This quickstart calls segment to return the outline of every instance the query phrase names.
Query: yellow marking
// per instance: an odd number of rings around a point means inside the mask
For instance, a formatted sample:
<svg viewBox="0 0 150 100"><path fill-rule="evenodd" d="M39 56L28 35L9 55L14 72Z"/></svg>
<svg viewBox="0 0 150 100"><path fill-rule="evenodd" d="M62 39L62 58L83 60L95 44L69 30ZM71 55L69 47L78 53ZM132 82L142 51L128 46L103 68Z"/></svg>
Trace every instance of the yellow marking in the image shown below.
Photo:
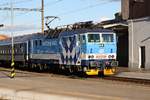
<svg viewBox="0 0 150 100"><path fill-rule="evenodd" d="M14 78L16 74L15 72L11 72L10 77L10 78Z"/></svg>
<svg viewBox="0 0 150 100"><path fill-rule="evenodd" d="M13 62L12 61L11 66L14 66L16 64Z"/></svg>
<svg viewBox="0 0 150 100"><path fill-rule="evenodd" d="M87 70L86 73L88 75L98 75L99 70L97 69L89 69L91 70Z"/></svg>
<svg viewBox="0 0 150 100"><path fill-rule="evenodd" d="M115 68L112 68L108 69L104 69L104 75L111 75L115 74Z"/></svg>

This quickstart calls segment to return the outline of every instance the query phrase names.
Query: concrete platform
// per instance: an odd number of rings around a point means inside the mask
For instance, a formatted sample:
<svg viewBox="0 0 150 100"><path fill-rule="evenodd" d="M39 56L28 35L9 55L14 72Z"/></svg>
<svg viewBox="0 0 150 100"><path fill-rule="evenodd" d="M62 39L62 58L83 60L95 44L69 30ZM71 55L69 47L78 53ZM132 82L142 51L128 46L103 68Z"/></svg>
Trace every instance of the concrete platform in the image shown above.
<svg viewBox="0 0 150 100"><path fill-rule="evenodd" d="M150 73L142 72L121 72L117 74L114 76L119 77L132 78L141 79L145 79L150 80Z"/></svg>
<svg viewBox="0 0 150 100"><path fill-rule="evenodd" d="M126 67L117 67L117 72L115 76L118 77L132 78L141 79L145 79L150 80L150 71L139 70L137 71L132 71Z"/></svg>

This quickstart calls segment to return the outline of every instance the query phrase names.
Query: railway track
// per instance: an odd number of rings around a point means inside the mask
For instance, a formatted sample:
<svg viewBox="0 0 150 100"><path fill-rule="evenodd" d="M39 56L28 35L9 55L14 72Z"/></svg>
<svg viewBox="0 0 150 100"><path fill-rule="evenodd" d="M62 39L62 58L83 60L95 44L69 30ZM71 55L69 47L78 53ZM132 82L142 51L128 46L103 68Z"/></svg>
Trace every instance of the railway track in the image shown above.
<svg viewBox="0 0 150 100"><path fill-rule="evenodd" d="M102 79L108 80L119 81L124 82L128 82L133 83L146 85L150 86L150 80L146 79L130 78L125 77L121 77L111 76L107 76Z"/></svg>
<svg viewBox="0 0 150 100"><path fill-rule="evenodd" d="M47 72L43 73L42 71L41 75L44 76L47 74L47 75L50 74L52 75L50 76L57 77L61 77L75 79L97 79L95 80L96 82L98 78L100 78L104 80L118 81L123 82L128 82L137 84L141 84L150 86L150 80L146 79L131 78L123 77L109 76L100 77L96 76L91 77L85 76L87 77L83 76L78 75L80 76L72 74L67 74L67 75L60 73L62 74L54 73L49 73ZM32 72L29 72L25 71L27 72L16 70L16 73L20 73L21 75L21 73L25 75L30 74L31 76ZM10 72L10 69L2 68L0 68L1 72L2 71ZM33 72L34 74L34 76L38 74L37 72ZM18 76L17 77L21 76L17 74Z"/></svg>
<svg viewBox="0 0 150 100"><path fill-rule="evenodd" d="M123 77L111 76L97 77L99 76L87 77L82 77L74 75L69 75L71 76L63 76L65 77L75 79L92 79L93 82L94 81L97 81L98 77L99 78L103 80L117 81L130 83L139 84L150 86L150 80L148 79L143 79L133 78ZM94 80L93 79L95 79L97 80Z"/></svg>

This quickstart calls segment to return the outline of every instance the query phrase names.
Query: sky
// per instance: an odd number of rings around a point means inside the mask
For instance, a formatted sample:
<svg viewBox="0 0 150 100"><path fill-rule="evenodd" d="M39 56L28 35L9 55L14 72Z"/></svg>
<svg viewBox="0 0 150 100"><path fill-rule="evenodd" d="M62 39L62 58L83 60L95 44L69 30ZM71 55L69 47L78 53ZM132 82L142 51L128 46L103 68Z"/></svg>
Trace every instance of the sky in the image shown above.
<svg viewBox="0 0 150 100"><path fill-rule="evenodd" d="M77 22L92 21L95 23L97 23L104 20L113 19L116 12L120 12L121 6L121 0L44 0L44 16L56 16L60 18L55 20L51 23L50 22L50 27L54 27L63 25L72 24ZM14 11L14 15L13 20L14 24L13 25L13 30L11 30L11 11L1 10L0 11L0 24L4 24L4 28L0 28L0 34L9 35L9 37L13 31L14 36L15 35L29 34L31 33L40 32L41 30L41 13L37 11ZM13 7L16 8L36 8L40 9L41 7L41 0L12 0L13 2ZM10 7L10 4L11 0L0 0L0 8ZM46 30L47 28L45 27L44 29Z"/></svg>

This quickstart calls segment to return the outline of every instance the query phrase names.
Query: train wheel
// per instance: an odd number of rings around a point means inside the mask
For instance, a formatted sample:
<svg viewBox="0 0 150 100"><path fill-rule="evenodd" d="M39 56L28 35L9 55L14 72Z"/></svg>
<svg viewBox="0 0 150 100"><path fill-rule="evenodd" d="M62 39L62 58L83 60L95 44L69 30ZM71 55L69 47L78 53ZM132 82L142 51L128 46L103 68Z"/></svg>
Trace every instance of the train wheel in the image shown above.
<svg viewBox="0 0 150 100"><path fill-rule="evenodd" d="M44 64L43 67L44 71L48 70L47 69L47 64Z"/></svg>
<svg viewBox="0 0 150 100"><path fill-rule="evenodd" d="M99 77L103 78L104 76L104 71L99 71L98 74Z"/></svg>
<svg viewBox="0 0 150 100"><path fill-rule="evenodd" d="M40 64L37 65L37 66L39 70L37 71L42 71L43 70L43 66Z"/></svg>
<svg viewBox="0 0 150 100"><path fill-rule="evenodd" d="M71 66L69 66L69 72L70 74L73 73L73 70Z"/></svg>

